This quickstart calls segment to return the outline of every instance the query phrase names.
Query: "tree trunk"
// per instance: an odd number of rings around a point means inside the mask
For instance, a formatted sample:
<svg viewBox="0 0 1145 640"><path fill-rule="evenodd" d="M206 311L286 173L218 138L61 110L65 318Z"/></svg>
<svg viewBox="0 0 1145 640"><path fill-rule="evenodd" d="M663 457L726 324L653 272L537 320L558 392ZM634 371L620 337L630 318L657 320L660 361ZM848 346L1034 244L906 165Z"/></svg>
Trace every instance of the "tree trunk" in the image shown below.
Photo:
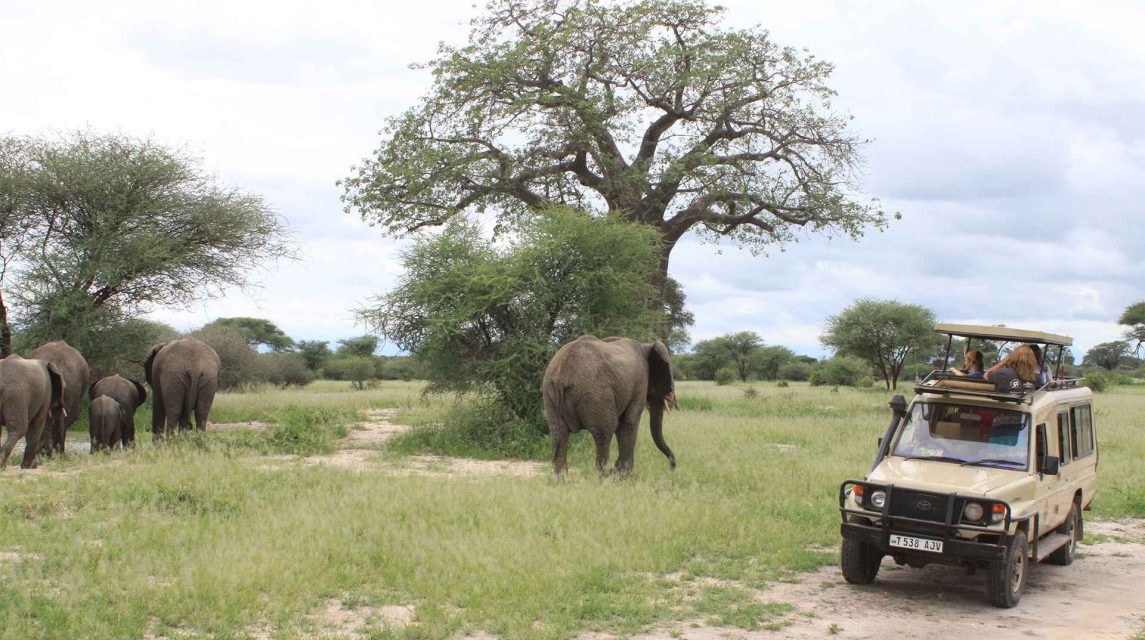
<svg viewBox="0 0 1145 640"><path fill-rule="evenodd" d="M2 290L0 290L0 358L4 358L12 354L11 335L11 330L8 317L8 312L5 304L3 298Z"/></svg>

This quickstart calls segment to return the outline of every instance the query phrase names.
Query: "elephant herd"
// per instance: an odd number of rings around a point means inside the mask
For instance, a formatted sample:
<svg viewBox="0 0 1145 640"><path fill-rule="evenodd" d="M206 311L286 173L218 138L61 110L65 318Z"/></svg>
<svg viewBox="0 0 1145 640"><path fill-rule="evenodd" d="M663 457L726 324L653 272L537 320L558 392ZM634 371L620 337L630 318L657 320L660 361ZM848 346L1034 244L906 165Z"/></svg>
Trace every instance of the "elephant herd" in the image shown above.
<svg viewBox="0 0 1145 640"><path fill-rule="evenodd" d="M35 468L38 455L51 456L63 452L68 429L78 418L84 389L90 394L89 427L92 452L110 449L119 444L125 447L133 446L135 439L135 411L146 401L147 392L143 384L116 374L103 377L88 387L90 369L81 353L62 340L40 346L26 359L14 354L0 360L0 426L7 427L7 437L0 452L0 468L4 467L21 436L26 439L22 468ZM193 415L197 429L204 430L217 387L220 362L218 355L210 346L195 338L190 337L159 343L153 347L143 365L145 379L152 392L152 437L158 440L177 429L188 430Z"/></svg>
<svg viewBox="0 0 1145 640"><path fill-rule="evenodd" d="M615 471L625 473L632 471L638 427L645 407L649 408L651 433L655 445L668 459L671 469L676 467L676 457L663 438L663 415L676 404L670 354L661 342L646 344L628 338L583 336L561 347L547 366L542 383L543 403L554 447L553 468L558 475L565 471L569 435L583 429L591 433L596 444L596 469L605 473L614 435L620 445ZM68 428L77 418L83 389L88 384L89 368L82 355L64 342L52 342L35 350L28 360L14 354L0 361L0 423L9 430L0 457L0 467L4 466L20 437L27 438L22 468L35 467L37 454L51 455L62 452ZM192 416L199 431L204 430L217 387L220 361L212 347L190 337L156 344L143 364L145 379L152 393L152 439L159 440L176 429L189 430ZM90 385L90 431L92 451L133 445L135 438L135 411L148 398L144 384L112 374Z"/></svg>

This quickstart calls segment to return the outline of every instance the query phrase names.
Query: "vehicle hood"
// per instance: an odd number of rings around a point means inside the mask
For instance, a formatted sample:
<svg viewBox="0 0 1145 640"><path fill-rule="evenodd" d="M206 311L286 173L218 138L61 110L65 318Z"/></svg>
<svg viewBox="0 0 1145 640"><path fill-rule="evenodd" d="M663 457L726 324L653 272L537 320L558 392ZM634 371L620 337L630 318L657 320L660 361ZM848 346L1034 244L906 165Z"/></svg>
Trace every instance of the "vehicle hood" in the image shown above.
<svg viewBox="0 0 1145 640"><path fill-rule="evenodd" d="M887 456L868 477L869 482L891 484L922 490L970 495L979 495L984 497L1026 477L1026 471L980 466L959 466L958 464L927 460L912 460Z"/></svg>

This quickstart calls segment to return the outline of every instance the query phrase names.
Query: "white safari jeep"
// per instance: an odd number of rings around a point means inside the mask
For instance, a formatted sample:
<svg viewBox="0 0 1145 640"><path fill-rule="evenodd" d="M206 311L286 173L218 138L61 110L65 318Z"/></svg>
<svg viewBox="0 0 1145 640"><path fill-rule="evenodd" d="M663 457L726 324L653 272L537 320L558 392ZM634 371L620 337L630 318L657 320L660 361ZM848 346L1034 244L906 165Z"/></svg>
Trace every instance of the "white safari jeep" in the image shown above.
<svg viewBox="0 0 1145 640"><path fill-rule="evenodd" d="M909 408L901 395L891 401L894 417L882 439L871 471L865 479L844 481L840 489L842 574L849 583L868 584L875 579L884 555L913 568L936 562L965 566L968 573L985 569L990 603L1000 607L1013 607L1020 600L1032 561L1070 565L1083 532L1082 513L1093 501L1098 457L1092 392L1072 379L1051 379L1042 386L995 391L995 385L955 374L945 369L931 373L918 387ZM1056 354L1057 369L1072 338L1039 332L988 326L939 324L935 330L947 335L947 363L954 335L968 339L968 349L975 339L1007 343L1040 344L1047 357Z"/></svg>

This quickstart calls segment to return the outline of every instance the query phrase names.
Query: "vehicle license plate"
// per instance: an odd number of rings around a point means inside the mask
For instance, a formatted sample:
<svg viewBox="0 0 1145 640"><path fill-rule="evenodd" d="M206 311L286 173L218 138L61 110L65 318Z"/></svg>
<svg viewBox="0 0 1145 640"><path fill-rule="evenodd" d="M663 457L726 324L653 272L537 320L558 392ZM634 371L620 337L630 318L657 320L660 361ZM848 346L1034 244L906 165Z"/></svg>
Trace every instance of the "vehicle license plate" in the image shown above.
<svg viewBox="0 0 1145 640"><path fill-rule="evenodd" d="M942 553L943 547L943 541L930 539L891 534L889 538L889 545L906 549L924 551L936 553Z"/></svg>

